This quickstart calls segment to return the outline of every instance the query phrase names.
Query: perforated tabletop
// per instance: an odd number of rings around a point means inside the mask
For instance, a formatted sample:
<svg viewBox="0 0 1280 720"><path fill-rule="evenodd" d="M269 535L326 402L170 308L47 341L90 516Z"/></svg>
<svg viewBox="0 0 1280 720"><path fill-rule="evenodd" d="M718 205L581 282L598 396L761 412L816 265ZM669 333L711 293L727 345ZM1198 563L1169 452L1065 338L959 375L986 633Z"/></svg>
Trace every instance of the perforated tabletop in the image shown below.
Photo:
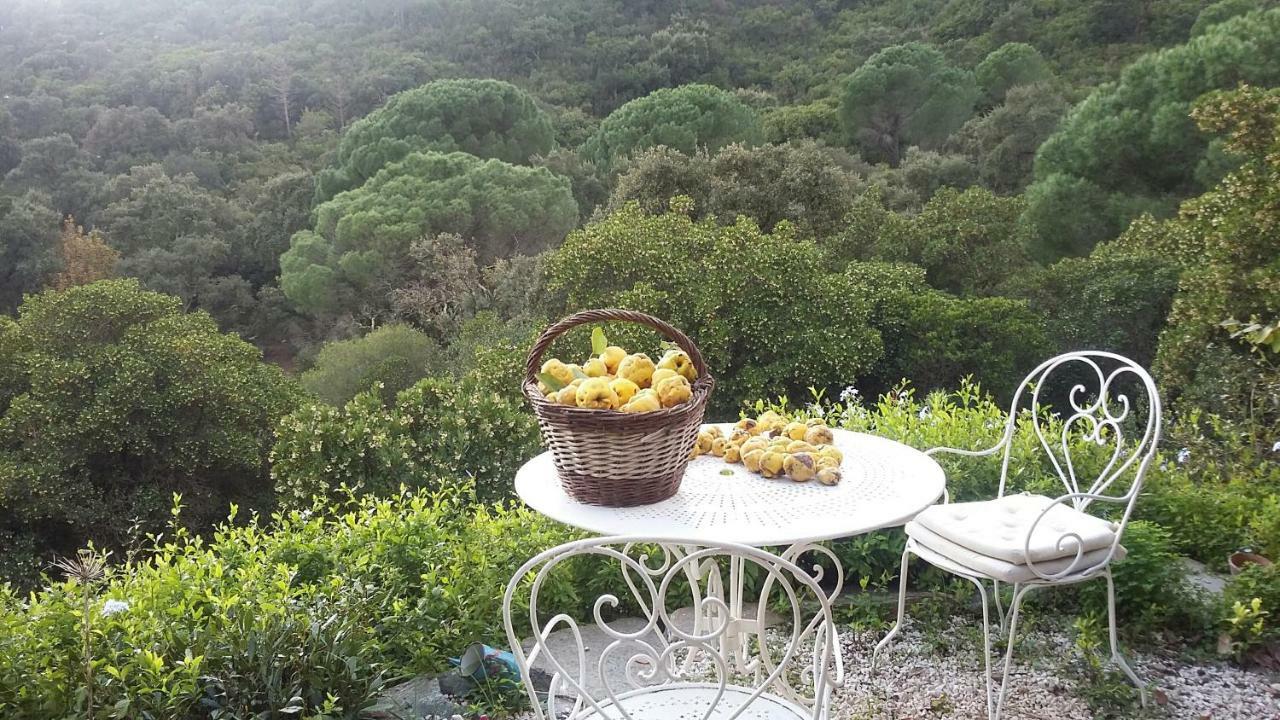
<svg viewBox="0 0 1280 720"><path fill-rule="evenodd" d="M516 475L515 489L523 501L538 512L566 524L603 535L642 535L660 539L702 540L759 546L782 545L846 537L903 524L941 497L946 479L940 465L919 451L893 440L835 429L835 445L844 452L842 483L827 487L814 481L799 483L786 479L768 479L708 454L690 461L678 493L657 504L626 508L611 508L582 504L563 493L549 451L527 462Z"/></svg>

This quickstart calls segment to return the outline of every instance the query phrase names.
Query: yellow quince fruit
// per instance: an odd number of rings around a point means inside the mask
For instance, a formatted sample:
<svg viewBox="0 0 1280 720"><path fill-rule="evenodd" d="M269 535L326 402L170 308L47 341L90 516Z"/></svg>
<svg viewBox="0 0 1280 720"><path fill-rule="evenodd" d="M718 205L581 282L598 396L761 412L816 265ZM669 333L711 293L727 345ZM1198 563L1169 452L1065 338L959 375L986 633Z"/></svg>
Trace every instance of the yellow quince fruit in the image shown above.
<svg viewBox="0 0 1280 720"><path fill-rule="evenodd" d="M834 443L834 435L831 429L823 425L815 425L808 428L804 435L803 440L815 446L830 444Z"/></svg>
<svg viewBox="0 0 1280 720"><path fill-rule="evenodd" d="M669 377L674 377L678 375L674 370L663 368L658 368L653 373L650 381L651 387L657 388L662 381Z"/></svg>
<svg viewBox="0 0 1280 720"><path fill-rule="evenodd" d="M691 398L691 385L684 377L677 375L663 380L655 389L663 407L673 407L687 401Z"/></svg>
<svg viewBox="0 0 1280 720"><path fill-rule="evenodd" d="M824 445L818 448L818 455L831 458L836 461L837 464L843 462L843 453L839 449L832 445Z"/></svg>
<svg viewBox="0 0 1280 720"><path fill-rule="evenodd" d="M645 353L636 353L625 357L618 365L616 376L628 379L641 388L649 388L655 367L653 362Z"/></svg>
<svg viewBox="0 0 1280 720"><path fill-rule="evenodd" d="M590 358L582 367L583 371L589 378L602 377L608 374L608 370L607 366L603 360L599 358Z"/></svg>
<svg viewBox="0 0 1280 720"><path fill-rule="evenodd" d="M581 384L582 380L576 380L563 388L555 394L555 401L559 404L577 406L577 389Z"/></svg>
<svg viewBox="0 0 1280 720"><path fill-rule="evenodd" d="M620 404L625 404L631 400L640 389L635 383L625 378L614 378L609 383L610 386L617 395Z"/></svg>
<svg viewBox="0 0 1280 720"><path fill-rule="evenodd" d="M761 463L765 453L764 449L755 448L741 453L741 458L744 465L747 469L753 472L761 472Z"/></svg>
<svg viewBox="0 0 1280 720"><path fill-rule="evenodd" d="M605 364L609 374L616 374L620 364L627 354L623 348L616 346L609 346L598 356Z"/></svg>
<svg viewBox="0 0 1280 720"><path fill-rule="evenodd" d="M544 362L541 368L541 372L551 376L560 382L562 386L566 386L574 381L575 377L571 369L564 362L554 358Z"/></svg>
<svg viewBox="0 0 1280 720"><path fill-rule="evenodd" d="M761 473L767 478L773 479L783 472L784 465L786 457L783 453L772 451L765 451L761 459L760 468Z"/></svg>
<svg viewBox="0 0 1280 720"><path fill-rule="evenodd" d="M805 452L788 455L784 462L784 469L788 477L795 482L805 482L813 478L817 471L817 465L812 455Z"/></svg>
<svg viewBox="0 0 1280 720"><path fill-rule="evenodd" d="M714 436L705 430L698 432L695 444L700 453L707 453L711 452Z"/></svg>
<svg viewBox="0 0 1280 720"><path fill-rule="evenodd" d="M578 407L594 409L616 409L619 405L619 399L617 394L610 386L609 381L600 377L594 377L583 381L576 391L576 403Z"/></svg>
<svg viewBox="0 0 1280 720"><path fill-rule="evenodd" d="M642 389L632 397L630 401L621 407L622 412L635 413L651 412L659 410L663 407L656 394L652 390Z"/></svg>
<svg viewBox="0 0 1280 720"><path fill-rule="evenodd" d="M782 433L793 440L803 440L808 429L804 423L796 422L791 422L784 426Z"/></svg>
<svg viewBox="0 0 1280 720"><path fill-rule="evenodd" d="M841 481L842 477L840 470L836 468L822 467L817 471L816 476L817 480L822 484L828 486L832 486L837 484Z"/></svg>
<svg viewBox="0 0 1280 720"><path fill-rule="evenodd" d="M673 370L691 383L697 379L697 371L690 357L685 351L678 349L671 349L666 352L657 364L657 368Z"/></svg>

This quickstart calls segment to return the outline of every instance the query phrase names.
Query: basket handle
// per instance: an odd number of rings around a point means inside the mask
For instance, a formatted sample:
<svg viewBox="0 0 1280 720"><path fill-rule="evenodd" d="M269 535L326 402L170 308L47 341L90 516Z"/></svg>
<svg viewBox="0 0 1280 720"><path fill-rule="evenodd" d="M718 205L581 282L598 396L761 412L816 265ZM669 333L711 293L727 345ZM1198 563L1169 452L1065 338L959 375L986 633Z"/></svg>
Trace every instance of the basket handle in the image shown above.
<svg viewBox="0 0 1280 720"><path fill-rule="evenodd" d="M614 321L631 322L647 326L657 331L675 343L689 355L701 379L709 376L703 356L692 340L679 330L665 321L641 312L622 309L597 309L578 312L563 319L547 328L530 349L525 368L525 384L534 383L541 366L543 354L555 339L572 328L589 323Z"/></svg>

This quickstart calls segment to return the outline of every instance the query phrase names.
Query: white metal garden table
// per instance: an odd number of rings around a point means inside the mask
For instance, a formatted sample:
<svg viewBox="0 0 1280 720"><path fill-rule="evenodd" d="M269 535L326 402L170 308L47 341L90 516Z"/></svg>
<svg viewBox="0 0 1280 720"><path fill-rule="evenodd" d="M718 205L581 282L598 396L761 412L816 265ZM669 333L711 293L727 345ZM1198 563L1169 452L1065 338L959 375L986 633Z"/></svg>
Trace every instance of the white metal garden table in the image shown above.
<svg viewBox="0 0 1280 720"><path fill-rule="evenodd" d="M843 587L843 569L832 551L818 543L902 525L943 496L946 478L939 464L923 453L894 440L834 429L835 444L843 453L842 482L835 486L763 478L742 466L725 463L721 458L705 455L690 462L678 493L665 501L645 506L615 508L590 505L576 501L563 492L549 451L527 462L517 474L514 488L528 506L554 520L601 535L625 535L686 542L732 543L757 547L783 547L780 557L793 563L807 551L823 555L836 576L829 577L815 564L814 576L835 597ZM740 669L747 668L751 636L763 632L766 608L759 607L755 618L744 617L742 567L737 563L730 563L727 590L717 568L709 568L708 595L719 597L728 609L729 631L723 636L724 654ZM688 548L664 546L678 557ZM695 617L695 628L707 620Z"/></svg>

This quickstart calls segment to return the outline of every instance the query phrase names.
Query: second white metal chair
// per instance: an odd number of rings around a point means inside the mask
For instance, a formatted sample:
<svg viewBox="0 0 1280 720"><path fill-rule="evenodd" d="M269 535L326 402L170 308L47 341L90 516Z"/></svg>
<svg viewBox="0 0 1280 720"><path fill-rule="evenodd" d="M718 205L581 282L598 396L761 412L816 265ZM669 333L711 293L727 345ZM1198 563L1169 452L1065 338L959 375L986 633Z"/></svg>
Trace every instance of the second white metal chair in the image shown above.
<svg viewBox="0 0 1280 720"><path fill-rule="evenodd" d="M831 691L843 681L829 599L814 577L787 559L751 547L727 544L708 545L616 537L570 542L537 555L515 573L504 596L504 623L537 720L825 720ZM544 613L540 597L549 588L572 583L574 564L584 562L617 572L617 587L631 591L628 605L638 605L642 621L625 627L605 616L623 603L616 594L602 594L591 603L592 620L605 637L596 662L589 663L581 625L566 608ZM744 667L726 655L723 639L740 621L714 587L700 586L716 575L707 567L734 564L759 578L762 586L757 622L764 623L769 600L777 612L773 636L762 632L751 661ZM673 617L673 610L691 602L701 619L691 627ZM536 665L552 675L545 694L534 690L530 672ZM533 639L523 644L517 626L527 621ZM617 678L608 669L620 662L625 672ZM563 643L551 636L556 630L565 631Z"/></svg>
<svg viewBox="0 0 1280 720"><path fill-rule="evenodd" d="M1124 557L1121 540L1161 434L1160 400L1152 377L1132 360L1099 350L1068 353L1045 361L1028 375L1015 393L1002 437L994 447L978 451L936 447L928 453L985 456L1004 451L996 500L945 504L927 508L905 527L908 537L902 560L897 623L875 649L876 657L899 632L904 619L908 564L912 554L943 570L973 582L978 587L983 607L984 653L988 717L999 719L1007 692L1020 610L1025 596L1033 589L1105 578L1107 585L1108 625L1112 659L1146 698L1142 683L1119 651L1111 563ZM1067 492L1056 498L1030 494L1007 494L1013 437L1019 426L1020 409L1029 410L1026 421ZM1071 386L1053 438L1046 436L1047 416L1041 406L1041 392L1065 375ZM998 692L993 688L989 605L994 597L1002 632L1007 628L1007 648ZM1072 460L1073 443L1092 442L1101 447L1104 463L1096 476L1082 479L1080 463ZM1119 506L1108 520L1088 513L1095 501ZM1012 600L1007 618L1000 600L1000 582L1012 585ZM1146 396L1130 399L1134 391Z"/></svg>

